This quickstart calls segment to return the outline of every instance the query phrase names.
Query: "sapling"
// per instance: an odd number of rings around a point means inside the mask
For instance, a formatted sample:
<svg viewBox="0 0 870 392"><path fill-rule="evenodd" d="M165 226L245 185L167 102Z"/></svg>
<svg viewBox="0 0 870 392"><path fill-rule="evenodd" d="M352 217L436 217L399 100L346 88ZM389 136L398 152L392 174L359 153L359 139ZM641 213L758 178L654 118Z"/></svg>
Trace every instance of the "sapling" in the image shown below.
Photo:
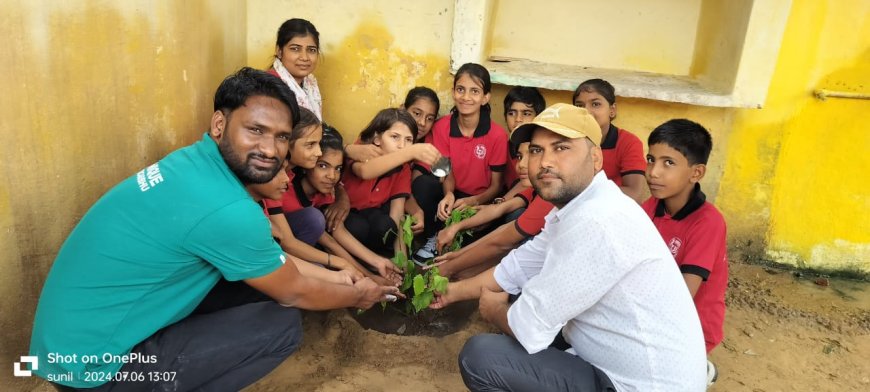
<svg viewBox="0 0 870 392"><path fill-rule="evenodd" d="M413 238L412 226L415 222L413 216L405 215L401 223L401 235L405 250L395 252L392 262L405 272L400 290L406 293L411 300L409 310L418 313L429 306L434 299L436 292L443 293L447 290L448 279L440 275L438 268L434 267L424 270L421 267L431 264L434 260L428 260L420 265L407 257L412 248ZM474 215L477 211L471 208L455 209L446 222L447 226L457 223ZM462 245L463 239L471 234L471 230L464 230L458 233L448 248L452 251L459 249Z"/></svg>

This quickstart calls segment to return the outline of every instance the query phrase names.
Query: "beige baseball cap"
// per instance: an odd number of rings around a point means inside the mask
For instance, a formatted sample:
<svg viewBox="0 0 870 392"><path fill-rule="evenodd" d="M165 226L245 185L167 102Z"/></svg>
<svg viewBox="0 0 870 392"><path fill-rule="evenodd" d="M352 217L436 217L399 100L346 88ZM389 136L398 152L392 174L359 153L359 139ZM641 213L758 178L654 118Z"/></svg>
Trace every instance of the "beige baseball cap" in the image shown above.
<svg viewBox="0 0 870 392"><path fill-rule="evenodd" d="M585 137L591 140L596 146L600 145L601 137L601 130L599 124L586 109L563 103L556 103L537 115L530 123L526 123L516 128L510 135L510 141L516 145L530 141L532 133L537 127L542 127L556 133L573 139Z"/></svg>

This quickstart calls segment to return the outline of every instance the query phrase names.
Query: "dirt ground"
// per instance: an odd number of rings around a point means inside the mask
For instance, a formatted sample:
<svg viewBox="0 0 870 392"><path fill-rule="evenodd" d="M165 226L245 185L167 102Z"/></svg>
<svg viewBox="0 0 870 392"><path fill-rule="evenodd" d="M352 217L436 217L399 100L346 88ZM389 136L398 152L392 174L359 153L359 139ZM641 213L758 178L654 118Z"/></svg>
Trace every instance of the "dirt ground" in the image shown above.
<svg viewBox="0 0 870 392"><path fill-rule="evenodd" d="M725 327L725 340L710 355L719 368L720 378L710 391L870 391L870 283L822 278L732 261ZM442 337L388 335L363 328L345 311L306 313L304 324L304 342L300 350L260 382L248 388L248 392L319 391L328 392L375 391L465 391L455 360L465 341L475 334L495 331L473 311L467 325L458 332ZM23 389L43 392L54 390L43 382Z"/></svg>
<svg viewBox="0 0 870 392"><path fill-rule="evenodd" d="M870 391L870 283L822 278L769 268L732 262L728 297L724 342L710 354L720 371L719 379L710 391ZM475 334L494 331L474 312L465 329L442 338L388 335L362 328L346 311L306 314L304 343L300 350L263 380L247 389L252 392L297 390L302 391L465 391L455 359L464 342Z"/></svg>

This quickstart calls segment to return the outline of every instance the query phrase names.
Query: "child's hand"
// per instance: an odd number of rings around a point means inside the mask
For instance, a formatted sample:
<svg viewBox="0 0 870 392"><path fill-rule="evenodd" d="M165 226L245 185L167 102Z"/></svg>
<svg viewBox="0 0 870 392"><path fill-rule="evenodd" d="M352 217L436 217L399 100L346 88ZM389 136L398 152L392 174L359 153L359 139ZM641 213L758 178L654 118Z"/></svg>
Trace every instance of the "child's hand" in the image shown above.
<svg viewBox="0 0 870 392"><path fill-rule="evenodd" d="M324 214L326 221L326 231L332 233L337 227L339 225L343 224L350 210L350 202L345 192L335 192L336 196L335 200L332 204L328 206Z"/></svg>
<svg viewBox="0 0 870 392"><path fill-rule="evenodd" d="M352 283L365 277L365 275L352 265L348 263L347 265L340 267L340 271L348 275L352 279Z"/></svg>
<svg viewBox="0 0 870 392"><path fill-rule="evenodd" d="M384 286L391 286L395 284L393 282L378 275L372 275L367 277L374 281L379 285Z"/></svg>
<svg viewBox="0 0 870 392"><path fill-rule="evenodd" d="M454 229L456 225L452 225L438 232L437 237L437 242L436 249L439 253L453 241L455 237L456 233Z"/></svg>
<svg viewBox="0 0 870 392"><path fill-rule="evenodd" d="M432 268L437 267L440 275L447 278L451 278L454 274L452 261L457 259L464 254L467 248L463 248L453 252L448 252L442 255L437 256L434 260L434 263L422 268L424 270L428 270Z"/></svg>
<svg viewBox="0 0 870 392"><path fill-rule="evenodd" d="M453 193L447 193L441 201L439 202L437 212L437 216L440 220L445 221L448 219L451 213L454 208L455 197Z"/></svg>
<svg viewBox="0 0 870 392"><path fill-rule="evenodd" d="M460 209L464 207L475 207L479 204L476 198L469 196L471 197L467 197L456 200L453 206L453 209Z"/></svg>
<svg viewBox="0 0 870 392"><path fill-rule="evenodd" d="M380 276L386 279L392 283L397 286L401 284L403 279L402 276L402 271L391 261L385 258L381 258L375 266L377 269Z"/></svg>
<svg viewBox="0 0 870 392"><path fill-rule="evenodd" d="M335 278L334 283L339 284L348 285L352 285L357 279L353 279L348 271L344 270L334 271L333 275Z"/></svg>
<svg viewBox="0 0 870 392"><path fill-rule="evenodd" d="M417 211L412 214L413 218L414 218L413 223L411 226L412 233L416 235L422 233L425 227L424 220L424 214L422 209L417 209Z"/></svg>
<svg viewBox="0 0 870 392"><path fill-rule="evenodd" d="M428 143L418 143L410 146L413 157L417 161L425 163L431 166L435 164L441 157L441 155L437 148L433 145Z"/></svg>

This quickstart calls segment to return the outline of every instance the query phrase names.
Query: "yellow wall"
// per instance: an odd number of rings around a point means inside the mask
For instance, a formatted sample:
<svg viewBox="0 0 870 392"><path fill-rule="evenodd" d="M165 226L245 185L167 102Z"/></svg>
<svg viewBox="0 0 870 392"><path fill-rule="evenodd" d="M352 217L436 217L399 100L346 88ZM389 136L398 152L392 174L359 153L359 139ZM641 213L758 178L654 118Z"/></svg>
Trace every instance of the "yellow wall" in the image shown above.
<svg viewBox="0 0 870 392"><path fill-rule="evenodd" d="M0 17L0 36L5 37L0 62L0 157L0 299L0 369L9 369L12 360L26 351L33 314L42 283L59 247L75 223L104 191L125 177L176 148L196 140L207 125L213 91L222 78L245 63L265 69L274 50L274 33L283 20L297 15L313 21L321 31L324 56L317 73L323 93L325 118L352 137L383 107L399 105L408 88L418 84L432 87L443 97L442 114L449 110L452 78L448 71L454 1L408 2L395 0L326 2L305 0L231 1L201 0L180 2L5 2ZM617 124L645 138L653 127L670 118L683 117L699 121L712 131L715 149L702 187L727 217L732 255L752 259L768 259L811 268L870 271L870 188L864 179L870 170L870 137L866 129L870 101L832 99L822 102L810 96L814 88L865 92L870 88L870 0L795 0L764 109L727 109L620 98ZM0 384L23 390L36 381L11 378L8 372L0 371ZM506 86L493 88L494 112L499 123ZM549 103L570 101L568 91L543 91Z"/></svg>
<svg viewBox="0 0 870 392"><path fill-rule="evenodd" d="M36 383L35 379L11 378L12 361L28 351L33 314L44 279L63 240L92 203L112 185L173 150L198 139L207 126L212 107L213 92L222 78L245 63L245 0L152 1L38 2L4 0L0 19L3 53L0 57L0 158L0 282L0 385L6 390L24 389Z"/></svg>
<svg viewBox="0 0 870 392"><path fill-rule="evenodd" d="M747 248L753 257L765 256L777 261L804 267L870 272L870 187L866 180L870 164L868 122L870 101L831 98L823 102L812 97L811 93L815 88L870 93L870 1L862 0L832 1L794 1L779 58L765 107L761 110L739 110L735 118L718 203L728 218L733 247Z"/></svg>
<svg viewBox="0 0 870 392"><path fill-rule="evenodd" d="M263 69L270 65L274 54L277 28L286 20L295 17L307 19L313 23L320 33L322 52L321 62L315 73L323 96L324 120L334 126L346 136L354 136L365 127L377 111L386 107L400 105L409 89L418 85L428 86L436 90L443 101L448 98L453 76L448 73L453 11L453 1L447 0L416 2L381 0L362 2L343 0L326 2L295 0L267 0L248 2L248 63Z"/></svg>
<svg viewBox="0 0 870 392"><path fill-rule="evenodd" d="M686 117L704 124L714 136L714 149L703 185L705 192L724 212L729 224L731 250L739 257L770 260L819 269L852 269L870 272L867 187L860 179L868 172L867 133L859 130L859 119L867 114L867 101L842 100L816 101L810 94L815 87L868 91L868 1L812 1L798 0L793 3L779 58L764 109L734 109L705 107L636 99L619 98L617 124L645 139L655 126L671 118ZM416 3L385 0L363 3L350 1L322 2L299 0L275 0L248 3L248 62L265 68L274 50L275 31L283 20L299 16L310 20L320 29L325 58L316 72L323 92L326 120L337 126L346 136L353 137L380 108L399 104L408 88L420 84L433 87L442 98L442 114L449 110L451 76L445 72L449 59L454 1L450 0ZM690 66L692 75L711 80L740 51L741 38L733 35L737 28L721 29L722 24L746 23L747 2L741 2L740 9L723 7L731 2L707 0L679 10L702 20L690 30L693 37L697 28L697 50ZM535 45L550 49L534 34L518 40L508 29L493 27L493 53L497 55L501 40L512 39L511 45ZM622 51L635 55L650 46L637 32ZM501 101L509 87L494 86L492 105L500 123ZM543 91L548 103L570 101L569 91ZM570 12L556 12L564 26L584 18ZM502 0L495 4L496 20L506 18L505 7L513 2ZM575 39L587 45L585 36ZM615 55L615 61L628 61Z"/></svg>

